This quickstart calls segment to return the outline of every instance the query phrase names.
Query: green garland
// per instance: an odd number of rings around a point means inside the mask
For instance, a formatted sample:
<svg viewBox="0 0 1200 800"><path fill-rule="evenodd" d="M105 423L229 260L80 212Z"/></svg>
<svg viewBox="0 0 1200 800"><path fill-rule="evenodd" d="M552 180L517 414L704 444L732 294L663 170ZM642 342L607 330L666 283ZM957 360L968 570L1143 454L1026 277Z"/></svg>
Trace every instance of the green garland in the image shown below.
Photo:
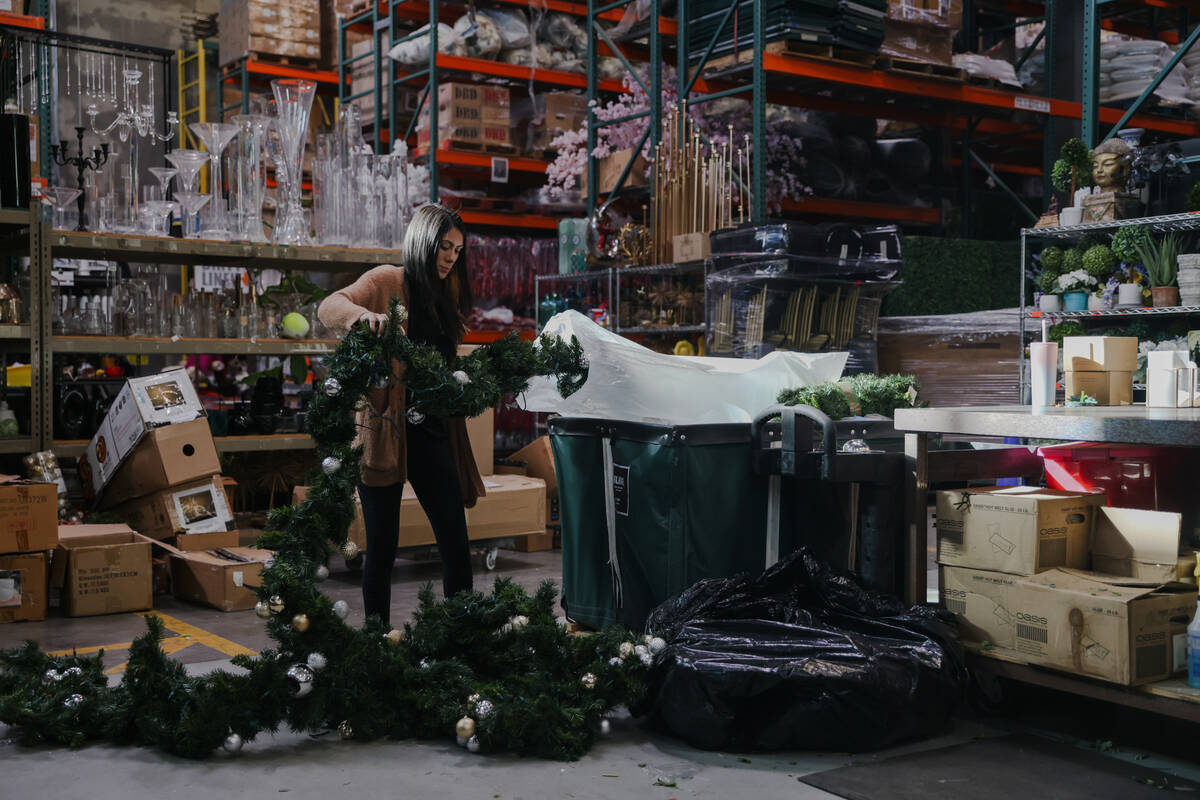
<svg viewBox="0 0 1200 800"><path fill-rule="evenodd" d="M464 592L438 603L426 584L414 620L401 630L386 630L375 617L356 631L342 621L349 609L320 592L318 584L328 573L324 565L335 546L352 555L346 536L352 518L360 452L350 446L355 433L354 411L369 392L391 381L393 359L402 363L414 413L469 417L495 406L507 394L523 391L532 375L555 375L564 396L582 385L587 373L579 344L543 336L537 348L510 335L448 365L434 349L412 343L399 332L405 309L394 303L388 328L381 337L360 326L348 333L332 357L329 374L311 406L312 432L323 460L304 504L273 511L259 545L277 552L274 561L262 571L257 608L278 648L233 659L243 673L218 672L193 678L159 647L164 625L153 615L147 617L148 632L134 642L122 683L110 688L102 671L102 655L50 657L33 644L0 653L0 720L16 727L21 742L78 745L98 739L156 747L186 757L205 757L221 746L232 752L263 731L337 729L343 738L453 738L457 733L472 752L509 751L559 759L579 758L605 726L604 715L617 705L635 704L646 690L651 654L665 643L633 641L630 632L617 626L594 636L572 637L554 618L556 588L547 581L532 595L506 579L497 580L490 594Z"/></svg>
<svg viewBox="0 0 1200 800"><path fill-rule="evenodd" d="M778 402L785 405L810 405L820 410L833 419L878 414L889 417L894 416L895 409L917 407L918 383L916 377L895 375L881 376L861 373L838 382L826 382L806 387L784 390L777 397ZM859 406L856 410L851 404L852 396Z"/></svg>

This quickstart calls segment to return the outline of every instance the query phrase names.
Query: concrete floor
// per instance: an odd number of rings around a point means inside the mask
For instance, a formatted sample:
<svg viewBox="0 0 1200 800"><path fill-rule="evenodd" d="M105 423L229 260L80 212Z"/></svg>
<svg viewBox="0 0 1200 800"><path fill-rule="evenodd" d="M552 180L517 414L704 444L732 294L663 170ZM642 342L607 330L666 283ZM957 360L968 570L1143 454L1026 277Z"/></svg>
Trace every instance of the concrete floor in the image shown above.
<svg viewBox="0 0 1200 800"><path fill-rule="evenodd" d="M0 797L49 797L57 800L168 796L174 798L259 798L284 794L294 797L352 796L366 798L674 798L785 797L807 800L834 796L798 782L800 776L841 766L852 760L848 754L803 752L741 755L696 750L623 714L614 721L612 734L578 762L562 763L503 756L476 757L448 742L341 742L335 734L311 735L289 732L261 736L233 757L221 752L205 762L185 761L148 749L95 745L76 750L20 747L0 725ZM980 720L965 711L941 737L853 758L858 761L947 746L1015 730L1039 733L1088 747L1092 737L1106 735L1081 708L1050 710L1057 702L1074 702L1058 696L1028 700L1034 724L1016 720ZM253 612L226 613L156 597L156 611L216 636L185 647L175 656L195 672L228 667L228 643L259 650L271 643ZM131 614L69 619L55 613L43 622L0 625L0 647L11 647L30 637L48 650L125 644L145 630L140 616ZM562 580L560 552L524 553L501 551L497 571L488 573L476 566L476 586L483 589L494 577L507 576L532 590L544 579ZM398 560L394 573L393 620L405 620L415 608L417 586L426 581L441 582L438 563ZM1170 758L1141 747L1137 752L1117 746L1109 754L1196 780L1200 775L1193 758ZM348 622L357 626L362 621L358 574L337 568L322 588L334 599L346 599L353 609ZM121 647L106 652L105 666L119 669L127 653ZM1142 722L1153 737L1154 720ZM1067 719L1079 729L1053 724Z"/></svg>

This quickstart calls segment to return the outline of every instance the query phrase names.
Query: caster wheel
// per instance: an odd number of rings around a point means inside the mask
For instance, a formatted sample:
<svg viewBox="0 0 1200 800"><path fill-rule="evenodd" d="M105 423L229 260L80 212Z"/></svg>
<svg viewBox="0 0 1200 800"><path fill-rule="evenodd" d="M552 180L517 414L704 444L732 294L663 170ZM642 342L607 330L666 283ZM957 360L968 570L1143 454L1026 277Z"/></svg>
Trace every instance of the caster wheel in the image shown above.
<svg viewBox="0 0 1200 800"><path fill-rule="evenodd" d="M488 571L492 571L496 568L498 553L498 548L491 548L486 551L484 560L485 566Z"/></svg>

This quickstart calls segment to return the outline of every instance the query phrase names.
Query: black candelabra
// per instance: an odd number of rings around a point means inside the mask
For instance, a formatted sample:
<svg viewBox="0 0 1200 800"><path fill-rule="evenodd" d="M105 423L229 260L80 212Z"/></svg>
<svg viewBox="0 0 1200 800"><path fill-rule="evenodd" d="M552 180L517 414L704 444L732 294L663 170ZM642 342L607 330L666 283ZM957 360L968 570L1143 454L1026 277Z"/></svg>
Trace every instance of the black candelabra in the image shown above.
<svg viewBox="0 0 1200 800"><path fill-rule="evenodd" d="M78 213L78 225L76 230L82 231L87 229L85 210L86 191L84 191L84 173L89 170L97 170L107 162L109 155L109 143L103 142L99 148L94 148L91 157L84 156L83 141L85 127L76 126L78 156L72 158L68 156L68 140L61 140L59 144L50 146L50 154L58 166L74 166L77 171L78 181L77 186L81 190L77 201Z"/></svg>

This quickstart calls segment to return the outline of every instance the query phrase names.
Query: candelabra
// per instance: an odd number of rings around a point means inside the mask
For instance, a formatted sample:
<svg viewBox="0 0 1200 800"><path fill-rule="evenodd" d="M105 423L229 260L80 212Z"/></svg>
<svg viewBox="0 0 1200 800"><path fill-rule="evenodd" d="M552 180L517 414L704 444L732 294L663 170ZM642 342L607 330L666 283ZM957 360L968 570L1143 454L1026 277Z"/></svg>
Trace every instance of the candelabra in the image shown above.
<svg viewBox="0 0 1200 800"><path fill-rule="evenodd" d="M97 170L107 162L109 155L109 145L106 141L98 148L94 148L91 157L84 155L83 140L85 130L84 126L76 126L78 156L68 157L68 142L64 139L57 145L50 145L50 155L58 166L74 166L77 172L77 185L81 190L84 186L84 173L89 170ZM76 230L82 231L88 229L85 211L86 192L81 192L77 200L78 214L78 224Z"/></svg>
<svg viewBox="0 0 1200 800"><path fill-rule="evenodd" d="M136 225L139 215L140 190L138 176L138 139L149 138L153 141L166 142L175 137L178 120L177 112L171 111L167 113L167 133L159 134L155 128L154 117L154 87L153 74L151 70L147 96L148 102L140 103L139 90L142 74L141 70L124 70L122 74L124 83L123 109L116 112L116 118L104 129L97 128L96 119L100 112L95 104L89 105L87 110L92 130L99 135L107 135L115 130L121 142L130 141L130 151L128 171L124 177L128 187L128 195L125 211L128 218Z"/></svg>

